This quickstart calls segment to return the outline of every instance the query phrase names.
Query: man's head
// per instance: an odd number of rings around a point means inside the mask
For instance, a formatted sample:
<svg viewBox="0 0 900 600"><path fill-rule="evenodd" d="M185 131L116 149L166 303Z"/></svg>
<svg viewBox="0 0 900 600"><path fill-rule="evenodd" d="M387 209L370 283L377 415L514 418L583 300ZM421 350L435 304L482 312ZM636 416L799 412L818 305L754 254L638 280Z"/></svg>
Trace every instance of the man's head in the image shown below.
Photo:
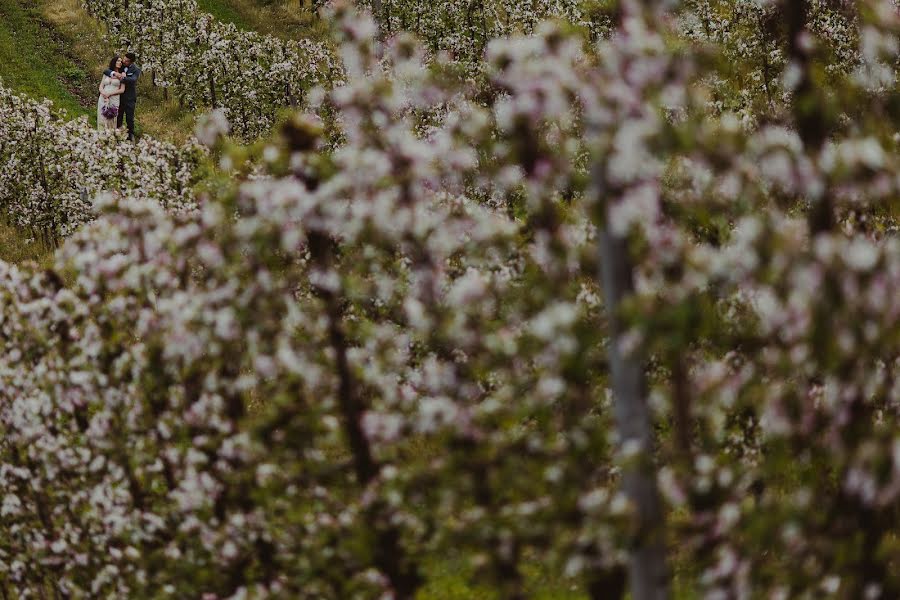
<svg viewBox="0 0 900 600"><path fill-rule="evenodd" d="M124 62L124 66L128 67L135 63L136 59L136 55L132 52L128 52L127 54L126 52L123 62Z"/></svg>

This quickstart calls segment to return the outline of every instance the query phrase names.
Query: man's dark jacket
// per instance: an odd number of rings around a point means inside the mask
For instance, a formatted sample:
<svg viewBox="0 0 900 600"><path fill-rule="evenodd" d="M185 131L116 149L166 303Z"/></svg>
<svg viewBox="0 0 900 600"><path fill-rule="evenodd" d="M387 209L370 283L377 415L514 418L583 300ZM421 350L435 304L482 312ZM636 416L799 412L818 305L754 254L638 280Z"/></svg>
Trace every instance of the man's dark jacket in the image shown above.
<svg viewBox="0 0 900 600"><path fill-rule="evenodd" d="M121 103L125 105L132 105L136 104L137 98L137 82L142 72L136 64L132 64L124 69L126 76L122 80L125 85L125 90L121 97ZM107 77L112 75L112 70L107 69L104 73Z"/></svg>

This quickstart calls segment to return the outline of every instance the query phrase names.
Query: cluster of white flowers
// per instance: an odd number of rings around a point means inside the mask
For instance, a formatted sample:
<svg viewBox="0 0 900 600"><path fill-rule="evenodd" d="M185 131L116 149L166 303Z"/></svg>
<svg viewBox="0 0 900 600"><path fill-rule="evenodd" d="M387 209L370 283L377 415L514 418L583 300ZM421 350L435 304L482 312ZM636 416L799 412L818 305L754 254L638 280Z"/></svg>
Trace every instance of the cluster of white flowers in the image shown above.
<svg viewBox="0 0 900 600"><path fill-rule="evenodd" d="M126 144L122 136L92 128L84 118L67 121L65 113L56 112L50 101L38 102L12 92L0 83L0 212L17 226L30 231L33 237L52 244L75 231L93 218L92 203L95 197L106 191L133 198L153 200L174 211L190 210L194 205L192 188L201 148L194 142L181 147L144 137L136 144Z"/></svg>
<svg viewBox="0 0 900 600"><path fill-rule="evenodd" d="M195 0L81 0L88 12L106 24L117 42L137 53L139 63L158 86L170 88L180 101L191 108L221 108L231 123L235 133L247 141L268 133L279 110L301 104L307 91L316 84L329 82L340 78L331 49L327 45L307 40L286 40L239 29L234 25L220 22L201 10Z"/></svg>

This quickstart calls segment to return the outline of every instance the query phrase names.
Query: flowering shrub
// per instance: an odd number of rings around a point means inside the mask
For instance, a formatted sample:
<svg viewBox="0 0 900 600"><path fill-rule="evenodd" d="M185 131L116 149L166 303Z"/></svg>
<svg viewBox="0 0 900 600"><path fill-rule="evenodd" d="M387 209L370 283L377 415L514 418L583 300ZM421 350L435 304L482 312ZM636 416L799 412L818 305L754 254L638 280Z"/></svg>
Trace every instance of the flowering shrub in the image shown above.
<svg viewBox="0 0 900 600"><path fill-rule="evenodd" d="M102 191L113 191L132 198L153 200L173 210L188 210L194 207L192 187L201 153L199 146L191 144L181 148L144 137L135 145L124 145L121 137L93 129L84 118L67 121L65 114L57 114L49 101L37 102L15 94L0 84L0 212L15 225L29 230L34 237L51 244L68 235L93 218L91 202Z"/></svg>
<svg viewBox="0 0 900 600"><path fill-rule="evenodd" d="M85 9L108 26L110 34L121 44L136 51L143 67L156 85L172 89L182 103L191 108L222 108L232 124L235 134L248 141L269 132L279 109L300 105L307 91L314 85L339 79L340 74L335 71L333 53L326 45L309 40L284 40L238 29L232 24L221 23L199 8L196 0L82 0Z"/></svg>
<svg viewBox="0 0 900 600"><path fill-rule="evenodd" d="M311 117L295 116L263 152L269 172L187 213L173 213L150 201L103 197L100 218L71 237L57 254L58 270L73 271L73 281L0 262L0 480L0 571L6 591L37 598L51 587L69 597L413 598L429 579L430 559L452 555L505 598L525 597L527 567L537 560L592 598L623 597L628 582L634 599L666 596L668 560L701 595L712 597L897 597L897 407L900 400L900 252L894 224L900 188L899 140L886 124L896 117L897 87L848 78L826 89L816 75L832 58L820 55L802 3L785 2L787 104L781 120L749 125L732 112L708 111L714 71L708 52L678 37L671 4L625 1L599 48L559 25L543 24L531 35L493 41L485 48L484 87L439 56L425 69L426 48L402 34L376 56L375 24L340 4L335 7L347 84L323 94L342 129L343 144L323 152L323 124ZM885 40L900 30L896 7L872 0L859 23ZM228 127L219 112L203 120L201 138L215 145ZM898 48L885 42L870 54L870 65L896 66Z"/></svg>

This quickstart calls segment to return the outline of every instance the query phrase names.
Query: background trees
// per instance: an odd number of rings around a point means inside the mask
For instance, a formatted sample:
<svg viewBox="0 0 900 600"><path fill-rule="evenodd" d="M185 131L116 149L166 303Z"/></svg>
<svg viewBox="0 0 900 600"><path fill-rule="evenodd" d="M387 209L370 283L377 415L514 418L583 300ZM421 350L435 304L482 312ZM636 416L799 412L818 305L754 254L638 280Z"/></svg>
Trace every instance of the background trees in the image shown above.
<svg viewBox="0 0 900 600"><path fill-rule="evenodd" d="M24 267L0 266L0 395L3 564L7 588L35 596L52 582L67 595L261 597L412 597L430 582L434 557L459 558L470 576L509 598L528 596L528 568L536 561L589 597L619 596L650 581L628 569L630 556L662 546L678 584L709 597L896 596L896 426L900 257L894 222L898 195L896 83L898 13L893 5L872 1L854 15L853 61L832 69L837 57L810 11L765 42L781 48L771 105L762 78L735 101L737 79L762 68L752 54L732 69L724 59L741 37L693 39L683 24L711 19L724 5L686 5L675 11L626 2L603 40L558 23L488 43L477 74L404 33L376 45L376 24L342 4L333 8L345 84L309 97L321 118L296 114L261 148L259 169L241 163L246 151L228 144L221 113L203 123L199 136L248 181L222 189L194 212L170 214L157 203L107 198L97 206L104 214L63 244L56 270L72 274L72 283ZM653 427L632 435L614 404L625 400L614 361L626 362ZM659 487L668 528L650 520L626 480L635 473ZM658 598L669 583L650 580Z"/></svg>

